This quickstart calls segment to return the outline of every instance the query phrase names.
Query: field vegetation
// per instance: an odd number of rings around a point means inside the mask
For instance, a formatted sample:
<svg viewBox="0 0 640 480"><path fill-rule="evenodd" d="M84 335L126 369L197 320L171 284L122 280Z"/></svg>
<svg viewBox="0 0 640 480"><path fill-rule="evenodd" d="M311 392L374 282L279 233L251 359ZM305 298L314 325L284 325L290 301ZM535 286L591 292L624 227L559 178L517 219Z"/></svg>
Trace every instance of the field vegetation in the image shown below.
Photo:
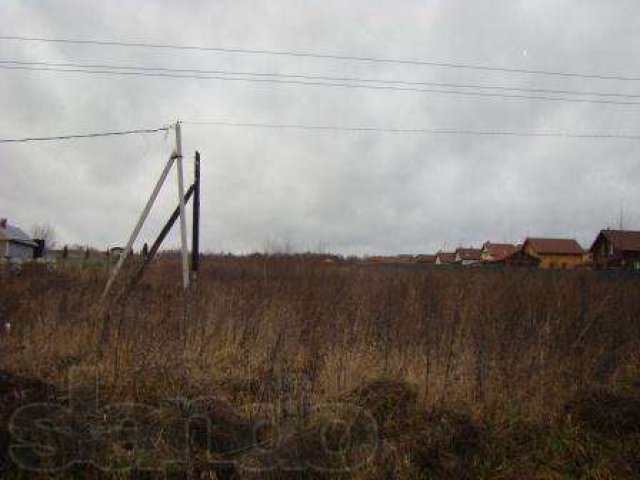
<svg viewBox="0 0 640 480"><path fill-rule="evenodd" d="M569 272L520 269L479 269L395 268L326 261L313 255L258 255L249 257L205 256L196 286L186 293L181 290L178 258L162 257L135 288L125 290L124 278L106 304L99 300L106 277L106 267L60 268L52 272L26 269L0 278L0 319L11 326L0 337L0 414L4 422L3 444L7 475L24 478L6 448L26 427L15 416L16 407L43 400L70 407L73 425L109 416L100 409L123 401L151 407L128 413L138 430L102 443L92 453L93 467L77 451L92 436L77 429L64 437L77 447L65 450L69 466L56 475L91 475L144 478L152 467L176 478L215 470L217 477L260 478L542 478L640 478L640 278L606 275L590 271ZM161 426L143 438L141 425L149 423L152 413ZM188 439L180 445L180 419L187 419Z"/></svg>

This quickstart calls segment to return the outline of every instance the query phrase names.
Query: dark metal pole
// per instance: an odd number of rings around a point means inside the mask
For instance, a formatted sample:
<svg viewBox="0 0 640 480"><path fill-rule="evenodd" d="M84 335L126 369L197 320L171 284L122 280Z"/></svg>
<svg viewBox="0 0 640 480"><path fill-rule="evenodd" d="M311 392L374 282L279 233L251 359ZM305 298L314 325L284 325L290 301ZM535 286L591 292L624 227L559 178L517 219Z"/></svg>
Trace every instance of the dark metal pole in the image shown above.
<svg viewBox="0 0 640 480"><path fill-rule="evenodd" d="M175 222L178 218L180 214L180 205L174 211L149 250L146 257L136 273L132 278L129 284L129 289L138 282L146 268L151 262L160 248L162 243L170 231ZM184 202L187 203L193 194L195 189L195 185L191 185L184 195Z"/></svg>
<svg viewBox="0 0 640 480"><path fill-rule="evenodd" d="M166 236L167 236L173 225L178 218L180 214L180 207L178 206L174 211L158 236L156 240L152 246L149 250L149 254L148 257L151 261L159 249ZM185 204L190 198L194 192L194 185L191 185L184 195Z"/></svg>
<svg viewBox="0 0 640 480"><path fill-rule="evenodd" d="M194 168L194 189L192 211L193 216L192 221L192 279L196 280L199 270L200 257L199 248L199 237L200 215L200 154L197 150L195 153Z"/></svg>

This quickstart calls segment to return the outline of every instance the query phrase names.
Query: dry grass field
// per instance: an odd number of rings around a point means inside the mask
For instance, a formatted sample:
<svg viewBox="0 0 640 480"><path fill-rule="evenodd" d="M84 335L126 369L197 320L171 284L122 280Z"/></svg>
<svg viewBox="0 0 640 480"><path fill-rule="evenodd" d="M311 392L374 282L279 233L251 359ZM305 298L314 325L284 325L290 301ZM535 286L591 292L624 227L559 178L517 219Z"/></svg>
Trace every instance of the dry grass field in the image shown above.
<svg viewBox="0 0 640 480"><path fill-rule="evenodd" d="M1 386L4 449L16 439L57 445L57 454L68 460L56 475L150 478L161 471L172 478L222 478L235 475L239 478L594 478L640 478L640 278L595 273L504 269L385 268L326 262L313 255L245 257L207 256L196 287L186 294L181 291L178 260L168 256L155 263L139 285L118 301L103 306L99 300L106 274L104 267L59 269L55 272L28 271L0 278L0 318L12 326L0 338L0 367L9 377ZM76 426L79 416L94 429L88 434L80 429L65 430L64 440L29 436L25 416L15 415L16 408L43 399L66 407L67 420ZM123 402L146 406L129 410L127 419L138 427L127 433L121 416L109 423L110 406ZM117 431L88 454L80 447L96 436L95 418ZM17 462L27 468L35 456L43 476L60 459L32 452ZM4 451L6 476L30 477L16 466L15 453ZM142 428L153 416L159 426L150 433Z"/></svg>

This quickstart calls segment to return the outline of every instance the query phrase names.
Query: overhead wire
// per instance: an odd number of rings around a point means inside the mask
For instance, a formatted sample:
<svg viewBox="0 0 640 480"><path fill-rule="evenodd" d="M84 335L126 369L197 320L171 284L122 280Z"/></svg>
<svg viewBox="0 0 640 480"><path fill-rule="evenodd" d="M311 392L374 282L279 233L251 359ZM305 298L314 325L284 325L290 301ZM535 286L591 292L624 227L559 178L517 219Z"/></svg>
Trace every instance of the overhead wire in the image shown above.
<svg viewBox="0 0 640 480"><path fill-rule="evenodd" d="M388 85L363 85L339 82L308 81L302 80L288 80L276 78L254 78L234 77L222 75L199 75L162 72L129 71L119 70L75 68L65 68L41 66L11 65L1 64L0 69L11 70L45 71L88 74L101 74L121 76L159 77L172 78L182 78L263 83L293 85L330 87L394 91L432 93L449 95L474 96L488 98L500 98L526 100L557 101L562 102L619 105L640 105L640 102L597 99L558 97L553 97L542 95L526 95L473 91L451 90L432 88L419 88Z"/></svg>
<svg viewBox="0 0 640 480"><path fill-rule="evenodd" d="M240 48L150 43L146 42L129 42L113 40L79 39L40 37L13 35L1 35L0 40L4 40L82 45L109 46L135 48L204 51L241 54L300 57L334 60L405 65L412 65L454 69L466 69L484 71L501 72L515 74L523 74L608 80L627 81L640 81L640 77L617 74L593 73L553 70L504 67L482 64L474 64L458 62L443 62L418 59L387 58L381 57L332 54L303 51Z"/></svg>
<svg viewBox="0 0 640 480"><path fill-rule="evenodd" d="M399 79L382 79L315 75L303 73L293 74L247 71L191 69L86 63L9 60L0 60L0 69L11 70L24 70L151 77L184 78L207 80L237 81L295 85L401 91L498 98L624 105L640 105L640 102L614 100L610 98L640 98L640 94L618 92L582 91L563 89L524 88L511 86L430 82ZM202 125L332 132L418 134L589 138L640 140L640 134L598 133L584 133L564 131L536 131L449 129L362 127L321 125L215 121L211 122L186 121L186 125ZM58 39L35 37L0 36L0 40L15 40L110 46L161 48L184 50L222 51L226 52L293 56L408 64L501 71L516 73L528 73L622 80L640 80L640 78L610 75L499 68L490 66L432 62L417 60L389 59L283 51L240 49L110 41ZM9 139L0 139L0 143L10 143L75 139L167 131L170 127L43 137L32 137ZM497 92L520 92L537 94L528 95ZM595 98L574 98L564 96L569 95ZM418 87L442 87L438 88L422 88Z"/></svg>
<svg viewBox="0 0 640 480"><path fill-rule="evenodd" d="M224 75L283 78L288 79L301 79L346 82L371 83L394 85L425 86L458 88L505 91L588 96L630 98L640 98L640 94L634 94L613 92L547 89L535 88L527 88L497 85L467 84L444 82L411 81L402 79L390 79L328 76L305 74L291 74L267 72L194 69L181 69L162 67L148 67L144 66L65 62L26 61L18 60L0 60L0 65L37 66L68 68L99 69L150 72L165 72L185 74L208 75Z"/></svg>
<svg viewBox="0 0 640 480"><path fill-rule="evenodd" d="M394 128L359 126L316 125L308 124L284 124L276 123L186 120L179 122L184 125L228 127L237 128L255 128L275 130L288 130L311 131L330 133L365 133L423 135L450 135L483 136L543 137L551 137L584 139L640 140L640 134L608 133L585 133L566 131L526 131L504 130L452 129L422 128ZM146 134L169 131L173 126L166 126L154 128L96 132L40 137L4 138L0 139L0 143L21 143L94 138L139 134Z"/></svg>
<svg viewBox="0 0 640 480"><path fill-rule="evenodd" d="M94 133L78 134L60 135L56 136L36 137L10 138L0 138L0 143L21 143L47 141L65 140L104 137L118 136L138 134L148 134L160 132L165 132L171 129L173 127L157 127L159 128L139 129L99 132Z"/></svg>
<svg viewBox="0 0 640 480"><path fill-rule="evenodd" d="M359 126L354 127L342 126L297 124L285 124L250 122L206 121L194 121L187 120L180 122L185 125L202 126L211 126L272 129L287 129L307 131L359 133L375 133L408 134L423 135L421 134L450 135L502 136L582 138L629 140L640 140L640 134L600 133L583 133L563 131L538 131L490 130L460 129L400 128L367 127Z"/></svg>

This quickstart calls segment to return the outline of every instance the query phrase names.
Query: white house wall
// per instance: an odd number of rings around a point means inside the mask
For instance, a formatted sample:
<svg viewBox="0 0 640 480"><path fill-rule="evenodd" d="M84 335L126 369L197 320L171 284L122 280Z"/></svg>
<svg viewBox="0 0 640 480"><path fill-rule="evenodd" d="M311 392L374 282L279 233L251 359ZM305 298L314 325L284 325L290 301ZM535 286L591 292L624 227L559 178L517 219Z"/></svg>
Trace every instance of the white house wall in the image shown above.
<svg viewBox="0 0 640 480"><path fill-rule="evenodd" d="M32 259L34 250L33 247L13 242L7 242L6 250L5 255L7 257L12 261L24 261Z"/></svg>

